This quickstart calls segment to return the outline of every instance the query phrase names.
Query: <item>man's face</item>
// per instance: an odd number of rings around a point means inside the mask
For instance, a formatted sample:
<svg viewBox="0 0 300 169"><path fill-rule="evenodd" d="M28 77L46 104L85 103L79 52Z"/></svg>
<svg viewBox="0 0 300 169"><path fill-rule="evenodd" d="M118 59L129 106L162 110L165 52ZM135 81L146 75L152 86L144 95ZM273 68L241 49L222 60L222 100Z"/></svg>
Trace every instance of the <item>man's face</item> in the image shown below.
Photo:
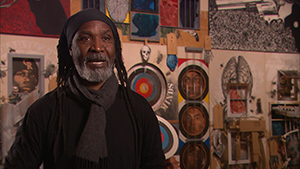
<svg viewBox="0 0 300 169"><path fill-rule="evenodd" d="M194 107L191 107L187 109L187 112L185 116L184 121L186 128L190 135L197 135L201 133L203 131L205 123L204 118L202 113L199 109Z"/></svg>
<svg viewBox="0 0 300 169"><path fill-rule="evenodd" d="M200 75L196 72L192 71L188 71L183 78L183 87L184 91L186 91L187 96L194 99L200 96L201 90L201 88L203 84Z"/></svg>
<svg viewBox="0 0 300 169"><path fill-rule="evenodd" d="M37 78L32 70L29 70L25 69L23 70L17 71L15 75L14 76L13 85L17 87L18 87L20 93L28 93L34 90L37 83Z"/></svg>
<svg viewBox="0 0 300 169"><path fill-rule="evenodd" d="M101 21L89 21L80 26L75 35L73 39L71 48L69 53L72 55L75 66L77 71L82 78L90 82L100 82L100 83L104 82L107 78L111 76L113 72L113 67L115 56L115 45L114 40L113 33L110 27L105 23Z"/></svg>

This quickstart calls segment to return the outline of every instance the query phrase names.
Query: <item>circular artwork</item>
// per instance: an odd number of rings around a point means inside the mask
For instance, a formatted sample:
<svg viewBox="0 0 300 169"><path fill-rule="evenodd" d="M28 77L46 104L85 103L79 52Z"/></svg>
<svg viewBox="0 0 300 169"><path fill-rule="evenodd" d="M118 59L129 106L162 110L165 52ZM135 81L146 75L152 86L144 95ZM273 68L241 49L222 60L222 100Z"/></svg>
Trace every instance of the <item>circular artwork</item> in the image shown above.
<svg viewBox="0 0 300 169"><path fill-rule="evenodd" d="M155 66L151 64L138 64L134 66L127 72L130 74L129 79L130 86L132 90L138 93L144 97L149 103L152 107L155 112L164 102L166 96L167 86L166 81L161 71Z"/></svg>
<svg viewBox="0 0 300 169"><path fill-rule="evenodd" d="M208 92L208 86L209 88L208 81L208 76L207 74L200 66L196 65L189 65L182 70L179 75L178 82L178 86L180 93L185 100L201 100L205 98Z"/></svg>
<svg viewBox="0 0 300 169"><path fill-rule="evenodd" d="M173 156L176 152L177 150L179 145L179 141L177 133L173 126L166 120L163 118L159 116L157 116L160 128L161 133L162 145L163 150L165 155L165 158L168 159Z"/></svg>
<svg viewBox="0 0 300 169"><path fill-rule="evenodd" d="M198 103L188 103L184 105L180 111L179 116L179 125L181 133L187 138L191 139L194 138L200 138L207 132L209 125L209 117L208 113L206 109L202 104Z"/></svg>
<svg viewBox="0 0 300 169"><path fill-rule="evenodd" d="M180 153L180 165L181 169L207 169L209 164L209 151L207 145L201 141L196 141L198 142L188 142L182 146Z"/></svg>

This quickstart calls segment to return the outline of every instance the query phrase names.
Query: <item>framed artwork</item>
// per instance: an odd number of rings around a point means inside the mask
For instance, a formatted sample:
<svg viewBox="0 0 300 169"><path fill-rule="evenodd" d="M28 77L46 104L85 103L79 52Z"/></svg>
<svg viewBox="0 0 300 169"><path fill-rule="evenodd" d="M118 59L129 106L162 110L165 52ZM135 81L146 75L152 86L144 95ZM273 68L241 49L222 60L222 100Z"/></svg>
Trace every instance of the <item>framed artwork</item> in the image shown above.
<svg viewBox="0 0 300 169"><path fill-rule="evenodd" d="M129 0L117 0L119 1L113 0L105 0L105 11L107 16L111 18L114 22L121 23L129 23Z"/></svg>
<svg viewBox="0 0 300 169"><path fill-rule="evenodd" d="M209 126L209 117L208 113L206 109L202 104L198 103L191 102L184 105L180 111L179 116L179 124L180 130L185 137L189 139L198 139L202 137L207 131Z"/></svg>
<svg viewBox="0 0 300 169"><path fill-rule="evenodd" d="M38 36L55 37L59 37L65 21L70 15L70 0L62 0L40 1L33 1L35 0L27 1L21 1L15 0L14 2L10 1L3 1L0 5L0 23L6 23L0 25L0 32L10 34L29 35Z"/></svg>
<svg viewBox="0 0 300 169"><path fill-rule="evenodd" d="M44 89L44 55L24 54L8 53L8 95L11 95L13 91L21 94L25 94L30 93L35 90L39 90L43 95Z"/></svg>
<svg viewBox="0 0 300 169"><path fill-rule="evenodd" d="M200 27L200 4L199 0L179 0L179 27L186 28L199 29Z"/></svg>
<svg viewBox="0 0 300 169"><path fill-rule="evenodd" d="M183 169L208 169L210 160L209 159L210 154L209 150L207 146L204 142L200 141L189 141L183 145L180 151L180 168Z"/></svg>
<svg viewBox="0 0 300 169"><path fill-rule="evenodd" d="M145 98L149 103L154 111L158 110L163 104L166 98L168 88L167 87L167 83L165 78L164 75L159 68L152 64L148 63L146 64L142 63L138 63L132 67L128 70L129 77L128 78L130 85L131 89L139 94Z"/></svg>
<svg viewBox="0 0 300 169"><path fill-rule="evenodd" d="M158 14L159 1L157 0L131 0L131 11L142 12L153 13Z"/></svg>
<svg viewBox="0 0 300 169"><path fill-rule="evenodd" d="M242 84L232 83L228 83L227 86L228 91L227 92L227 104L228 106L227 117L246 117L248 112L249 112L249 107L248 103L249 99L249 95L248 84Z"/></svg>
<svg viewBox="0 0 300 169"><path fill-rule="evenodd" d="M195 64L187 66L180 72L178 79L178 86L180 93L186 101L187 100L198 100L198 101L202 100L207 96L209 88L209 84L208 76L204 69L199 66Z"/></svg>
<svg viewBox="0 0 300 169"><path fill-rule="evenodd" d="M144 41L146 39L149 41L158 41L160 40L159 19L159 15L155 14L131 12L130 27L130 39L133 40L140 40Z"/></svg>
<svg viewBox="0 0 300 169"><path fill-rule="evenodd" d="M160 0L160 25L163 26L178 27L178 0Z"/></svg>
<svg viewBox="0 0 300 169"><path fill-rule="evenodd" d="M250 162L250 145L249 141L242 140L240 135L233 131L228 130L228 158L229 164L235 164L233 165L240 164L249 164Z"/></svg>
<svg viewBox="0 0 300 169"><path fill-rule="evenodd" d="M297 101L298 99L298 88L299 72L296 70L279 70L278 73L278 87L277 85L278 100L285 100L290 101L292 100Z"/></svg>

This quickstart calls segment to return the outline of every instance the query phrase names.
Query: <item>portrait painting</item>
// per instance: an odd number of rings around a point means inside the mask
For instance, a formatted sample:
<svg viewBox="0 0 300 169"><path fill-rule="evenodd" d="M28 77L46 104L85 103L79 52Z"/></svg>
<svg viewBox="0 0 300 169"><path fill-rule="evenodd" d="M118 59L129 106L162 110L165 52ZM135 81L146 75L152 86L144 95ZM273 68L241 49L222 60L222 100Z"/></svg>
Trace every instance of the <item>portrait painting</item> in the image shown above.
<svg viewBox="0 0 300 169"><path fill-rule="evenodd" d="M159 19L159 15L153 14L141 13L131 12L130 27L130 39L133 40L140 40L144 41L146 39L149 41L158 41L160 40Z"/></svg>
<svg viewBox="0 0 300 169"><path fill-rule="evenodd" d="M208 76L206 73L200 66L196 65L189 65L182 70L179 75L178 82L179 91L185 100L202 100L207 95L209 86L208 85Z"/></svg>
<svg viewBox="0 0 300 169"><path fill-rule="evenodd" d="M184 144L180 151L180 165L181 169L207 169L209 165L209 156L210 156L208 148L206 144L201 141L192 141Z"/></svg>
<svg viewBox="0 0 300 169"><path fill-rule="evenodd" d="M202 104L198 103L186 103L180 111L179 115L179 119L180 123L179 126L182 133L186 138L191 139L200 138L207 132L209 124L209 117L208 113L206 109Z"/></svg>
<svg viewBox="0 0 300 169"><path fill-rule="evenodd" d="M11 95L15 93L24 94L28 94L35 90L37 90L42 93L43 93L44 89L44 78L43 74L44 68L44 55L22 54L9 53L8 56L8 95Z"/></svg>

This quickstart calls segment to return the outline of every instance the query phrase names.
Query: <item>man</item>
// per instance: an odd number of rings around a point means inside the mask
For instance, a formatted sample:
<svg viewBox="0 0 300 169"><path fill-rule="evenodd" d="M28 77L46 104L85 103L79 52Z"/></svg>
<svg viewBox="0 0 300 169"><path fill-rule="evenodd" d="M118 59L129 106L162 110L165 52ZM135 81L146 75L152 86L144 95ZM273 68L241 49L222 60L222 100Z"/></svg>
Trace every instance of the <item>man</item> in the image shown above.
<svg viewBox="0 0 300 169"><path fill-rule="evenodd" d="M58 73L58 86L56 90L47 94L32 105L28 110L23 122L16 136L16 140L12 146L5 161L4 168L37 168L43 161L45 169L61 168L66 169L72 168L123 169L143 168L160 169L165 167L158 122L148 102L141 96L133 92L128 87L127 74L122 61L120 40L115 26L111 20L98 10L94 9L86 9L72 16L67 20L59 40L58 49L59 68ZM118 81L113 72L114 65L118 73Z"/></svg>
<svg viewBox="0 0 300 169"><path fill-rule="evenodd" d="M21 59L18 58L14 60L13 69L13 86L16 86L18 89L20 94L21 93L29 93L33 91L38 84L38 69L37 65L33 59L25 59L27 58Z"/></svg>

